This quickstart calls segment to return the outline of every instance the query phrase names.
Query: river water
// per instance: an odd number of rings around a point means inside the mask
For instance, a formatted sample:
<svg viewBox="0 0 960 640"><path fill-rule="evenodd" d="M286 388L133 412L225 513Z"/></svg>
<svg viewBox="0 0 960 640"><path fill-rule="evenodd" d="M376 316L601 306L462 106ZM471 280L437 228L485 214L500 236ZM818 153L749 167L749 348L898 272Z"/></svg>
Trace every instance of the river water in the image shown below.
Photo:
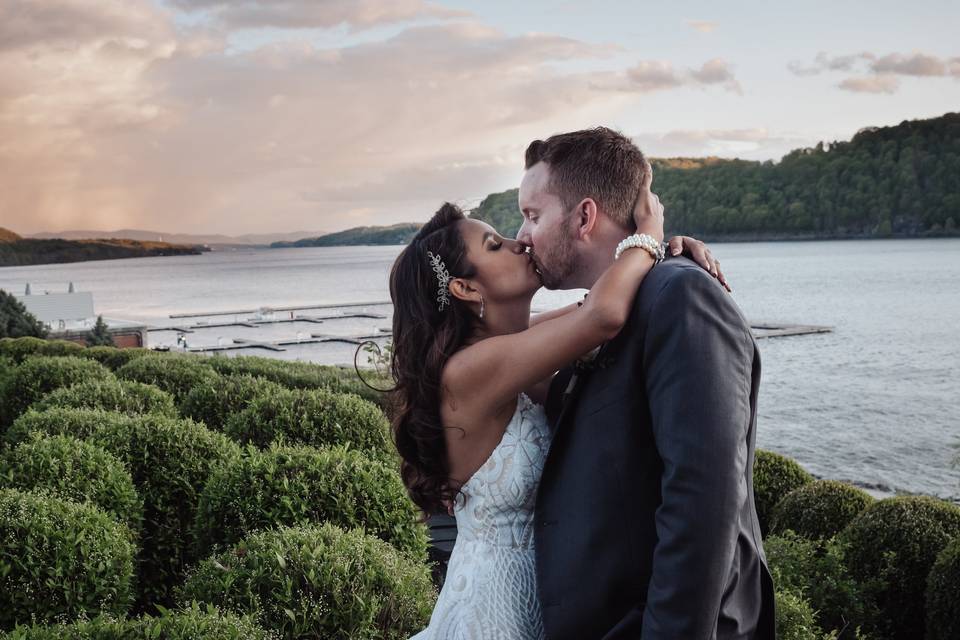
<svg viewBox="0 0 960 640"><path fill-rule="evenodd" d="M960 430L960 239L720 244L713 246L734 289L733 296L751 321L833 326L833 333L761 340L763 365L758 446L790 455L817 476L852 481L880 493L900 492L923 493L960 500L960 470L953 466ZM187 256L0 268L0 287L20 294L29 281L33 292L65 291L71 281L78 291L93 291L97 312L107 317L144 322L159 328L198 320L171 320L170 314L388 300L387 273L401 247L336 247L332 248L248 249ZM387 317L329 319L319 323L295 322L246 327L203 328L184 335L190 346L229 344L237 336L261 340L306 339L312 334L352 336L389 327L389 304L359 309ZM256 349L226 352L333 363L353 361L354 346L339 344L291 344L282 353ZM535 298L534 307L542 309L578 298L579 292L542 292ZM155 331L150 334L151 344L176 344L176 331ZM257 314L241 313L202 319L208 322L245 320ZM329 317L329 309L297 312ZM258 316L277 319L290 316L280 312Z"/></svg>

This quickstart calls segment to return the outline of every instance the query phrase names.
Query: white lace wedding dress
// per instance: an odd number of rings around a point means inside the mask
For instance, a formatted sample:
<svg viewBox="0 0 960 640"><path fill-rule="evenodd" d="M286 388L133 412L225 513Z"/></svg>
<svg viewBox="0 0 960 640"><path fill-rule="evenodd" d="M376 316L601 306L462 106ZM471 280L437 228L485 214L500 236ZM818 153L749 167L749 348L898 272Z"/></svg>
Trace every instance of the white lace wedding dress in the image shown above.
<svg viewBox="0 0 960 640"><path fill-rule="evenodd" d="M428 627L411 640L538 640L544 637L540 606L537 595L534 548L534 510L536 495L551 436L543 408L521 394L515 413L507 426L501 441L484 464L463 486L454 508L458 534L448 565L447 574Z"/></svg>

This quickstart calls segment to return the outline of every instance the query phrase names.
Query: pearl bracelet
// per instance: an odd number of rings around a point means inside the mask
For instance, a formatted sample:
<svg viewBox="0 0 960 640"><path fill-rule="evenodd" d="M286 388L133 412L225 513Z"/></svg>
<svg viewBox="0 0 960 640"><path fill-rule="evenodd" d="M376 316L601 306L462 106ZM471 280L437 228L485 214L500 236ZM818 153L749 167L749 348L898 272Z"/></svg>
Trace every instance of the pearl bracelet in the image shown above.
<svg viewBox="0 0 960 640"><path fill-rule="evenodd" d="M648 234L633 234L620 242L615 251L615 260L618 259L625 250L631 248L642 248L652 256L656 262L662 261L665 256L665 251L662 244Z"/></svg>

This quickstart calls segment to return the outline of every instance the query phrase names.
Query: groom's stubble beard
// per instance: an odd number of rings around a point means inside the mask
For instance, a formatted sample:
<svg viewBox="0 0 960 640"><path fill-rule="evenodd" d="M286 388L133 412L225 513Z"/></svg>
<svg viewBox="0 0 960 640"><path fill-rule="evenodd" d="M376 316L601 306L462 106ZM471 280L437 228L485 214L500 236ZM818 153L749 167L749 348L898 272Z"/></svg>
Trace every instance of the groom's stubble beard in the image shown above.
<svg viewBox="0 0 960 640"><path fill-rule="evenodd" d="M540 270L542 282L544 287L551 290L574 288L569 283L570 278L579 268L580 260L574 247L574 239L568 228L569 218L566 218L558 231L557 241L553 247L542 251L533 251Z"/></svg>

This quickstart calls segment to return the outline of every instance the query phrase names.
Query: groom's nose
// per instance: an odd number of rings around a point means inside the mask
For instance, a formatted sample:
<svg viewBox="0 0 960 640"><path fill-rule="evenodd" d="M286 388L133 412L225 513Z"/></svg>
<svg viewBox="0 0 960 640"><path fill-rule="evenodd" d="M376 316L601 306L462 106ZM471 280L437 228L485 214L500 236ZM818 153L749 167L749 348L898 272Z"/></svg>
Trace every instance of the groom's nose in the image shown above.
<svg viewBox="0 0 960 640"><path fill-rule="evenodd" d="M533 246L532 238L527 228L526 220L521 226L517 233L516 238L517 241L522 244L526 247L532 248Z"/></svg>

